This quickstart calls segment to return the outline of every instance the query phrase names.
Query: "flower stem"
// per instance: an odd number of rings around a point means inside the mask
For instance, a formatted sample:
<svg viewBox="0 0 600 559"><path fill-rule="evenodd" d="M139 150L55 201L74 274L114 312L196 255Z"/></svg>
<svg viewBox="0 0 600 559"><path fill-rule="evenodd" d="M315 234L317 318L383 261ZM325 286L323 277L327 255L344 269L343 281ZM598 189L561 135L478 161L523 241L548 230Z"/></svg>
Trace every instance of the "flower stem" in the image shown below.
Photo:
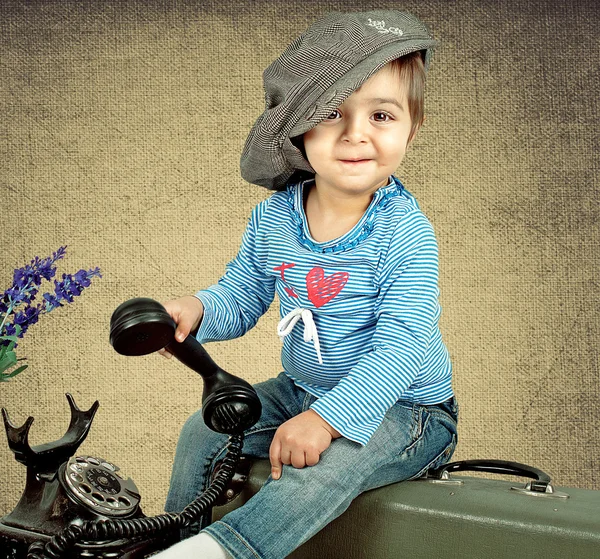
<svg viewBox="0 0 600 559"><path fill-rule="evenodd" d="M5 324L7 320L13 309L13 305L11 305L8 309L2 322L0 325L0 335L2 334Z"/></svg>

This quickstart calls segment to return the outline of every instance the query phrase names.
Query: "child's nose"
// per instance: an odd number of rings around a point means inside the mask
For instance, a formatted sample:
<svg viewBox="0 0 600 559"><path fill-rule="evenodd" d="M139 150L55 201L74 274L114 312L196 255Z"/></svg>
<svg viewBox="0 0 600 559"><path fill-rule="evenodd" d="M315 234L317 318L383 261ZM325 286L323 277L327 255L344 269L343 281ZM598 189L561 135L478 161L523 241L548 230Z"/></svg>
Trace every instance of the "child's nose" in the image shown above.
<svg viewBox="0 0 600 559"><path fill-rule="evenodd" d="M367 130L364 124L360 119L356 118L352 118L346 120L346 125L343 132L342 140L351 144L360 143L366 141L366 136Z"/></svg>

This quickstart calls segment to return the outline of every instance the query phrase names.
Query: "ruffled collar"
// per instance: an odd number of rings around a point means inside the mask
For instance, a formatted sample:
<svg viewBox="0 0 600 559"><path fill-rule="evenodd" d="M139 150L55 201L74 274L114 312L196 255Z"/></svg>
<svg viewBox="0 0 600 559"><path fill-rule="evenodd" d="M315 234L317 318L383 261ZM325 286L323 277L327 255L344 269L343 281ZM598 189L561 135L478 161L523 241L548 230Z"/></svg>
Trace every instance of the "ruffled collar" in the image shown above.
<svg viewBox="0 0 600 559"><path fill-rule="evenodd" d="M299 238L303 245L314 252L321 253L334 253L352 249L368 237L372 230L377 212L388 204L390 199L402 193L404 187L396 177L390 176L389 184L377 190L367 209L357 224L349 231L340 237L324 242L317 242L310 235L307 219L305 214L303 200L305 187L314 183L314 178L291 184L287 188L287 196L293 219L297 228Z"/></svg>

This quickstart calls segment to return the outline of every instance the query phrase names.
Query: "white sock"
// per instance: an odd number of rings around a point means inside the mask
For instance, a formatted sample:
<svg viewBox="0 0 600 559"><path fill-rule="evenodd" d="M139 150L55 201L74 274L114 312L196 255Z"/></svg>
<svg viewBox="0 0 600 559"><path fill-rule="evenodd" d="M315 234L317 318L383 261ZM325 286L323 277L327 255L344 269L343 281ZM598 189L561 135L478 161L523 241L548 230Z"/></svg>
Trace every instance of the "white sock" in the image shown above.
<svg viewBox="0 0 600 559"><path fill-rule="evenodd" d="M202 532L198 534L182 541L153 556L152 559L233 559L219 543L208 534Z"/></svg>

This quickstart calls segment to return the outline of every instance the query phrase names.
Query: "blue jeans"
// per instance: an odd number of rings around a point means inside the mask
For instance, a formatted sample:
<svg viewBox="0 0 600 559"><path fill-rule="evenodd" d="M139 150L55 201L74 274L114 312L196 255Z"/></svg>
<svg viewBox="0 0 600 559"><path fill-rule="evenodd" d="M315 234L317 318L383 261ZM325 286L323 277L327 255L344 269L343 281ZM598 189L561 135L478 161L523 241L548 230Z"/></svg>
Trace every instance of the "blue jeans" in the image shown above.
<svg viewBox="0 0 600 559"><path fill-rule="evenodd" d="M242 506L204 529L236 559L282 559L345 511L353 499L362 492L396 482L419 477L429 468L439 466L449 461L457 442L457 405L454 398L441 404L424 405L399 400L387 413L382 423L364 447L343 437L333 440L331 446L323 452L317 465L300 469L284 465L281 478L275 482L270 476L260 491ZM227 437L209 430L203 422L201 413L197 412L190 417L183 427L177 448L169 492L165 508L169 512L179 512L207 488L215 463L224 456ZM316 398L296 386L283 372L277 377L255 386L264 408L259 422L246 432L243 454L257 458L268 458L270 445L276 429L284 422L309 408ZM197 530L207 523L206 518L192 530Z"/></svg>

